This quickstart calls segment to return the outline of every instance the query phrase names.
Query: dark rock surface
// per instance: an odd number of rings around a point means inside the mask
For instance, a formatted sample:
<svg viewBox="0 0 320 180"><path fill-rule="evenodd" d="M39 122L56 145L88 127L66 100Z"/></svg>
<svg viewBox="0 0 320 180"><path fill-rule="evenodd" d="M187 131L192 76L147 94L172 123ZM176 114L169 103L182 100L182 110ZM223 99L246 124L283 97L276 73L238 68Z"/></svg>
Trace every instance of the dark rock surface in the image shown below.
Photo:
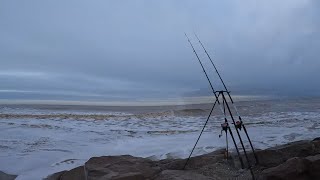
<svg viewBox="0 0 320 180"><path fill-rule="evenodd" d="M12 175L4 173L5 172L0 171L0 180L14 180L17 176L16 175Z"/></svg>
<svg viewBox="0 0 320 180"><path fill-rule="evenodd" d="M224 159L224 150L219 150L214 152L200 156L192 157L184 171L182 169L186 161L185 159L168 159L157 161L153 161L149 159L130 156L129 155L119 156L112 156L94 157L87 161L84 166L78 167L74 169L52 175L50 180L80 180L84 179L91 180L144 180L148 179L161 180L187 180L196 179L203 180L207 179L209 180L214 179L218 180L227 179L252 179L249 169L241 169L237 167L238 158L233 153L229 160ZM256 151L260 163L252 168L256 179L290 179L294 180L307 179L320 179L320 138L310 141L299 141L263 150ZM254 156L250 152L249 158L254 165ZM244 162L246 158L242 157Z"/></svg>
<svg viewBox="0 0 320 180"><path fill-rule="evenodd" d="M311 177L315 178L315 179L320 177L320 154L319 154L315 156L310 156L306 158L307 160L311 162L311 165L309 166L309 170Z"/></svg>
<svg viewBox="0 0 320 180"><path fill-rule="evenodd" d="M203 174L198 174L193 172L181 170L164 170L154 179L157 180L182 180L180 179L189 180L215 180L215 178L202 175Z"/></svg>
<svg viewBox="0 0 320 180"><path fill-rule="evenodd" d="M127 155L122 156L111 156L95 157L90 159L85 165L88 176L90 180L107 179L124 179L122 180L129 179L150 179L154 178L157 174L161 172L161 168L155 164L155 162L148 159L135 157Z"/></svg>
<svg viewBox="0 0 320 180"><path fill-rule="evenodd" d="M306 158L296 157L292 158L288 160L284 163L279 165L280 166L273 167L262 171L262 175L264 179L315 179L319 179L320 175L320 154L317 154L319 155L304 157Z"/></svg>
<svg viewBox="0 0 320 180"><path fill-rule="evenodd" d="M304 158L302 158L294 157L294 158L287 160L285 163L281 164L278 166L267 169L266 169L263 171L262 172L263 179L273 180L274 179L307 179L309 178L308 173L309 161Z"/></svg>
<svg viewBox="0 0 320 180"><path fill-rule="evenodd" d="M68 171L60 171L62 172L58 172L51 175L44 179L47 180L53 180L60 179L61 176L66 172Z"/></svg>
<svg viewBox="0 0 320 180"><path fill-rule="evenodd" d="M305 157L320 154L320 140L316 140L310 141L298 141L275 147L260 151L257 151L257 155L259 160L259 165L264 167L266 168L273 167L285 162L289 159L293 157ZM252 158L253 160L253 156L251 154Z"/></svg>
<svg viewBox="0 0 320 180"><path fill-rule="evenodd" d="M61 175L59 180L86 180L86 174L85 176L84 166L81 166L70 170L66 172Z"/></svg>

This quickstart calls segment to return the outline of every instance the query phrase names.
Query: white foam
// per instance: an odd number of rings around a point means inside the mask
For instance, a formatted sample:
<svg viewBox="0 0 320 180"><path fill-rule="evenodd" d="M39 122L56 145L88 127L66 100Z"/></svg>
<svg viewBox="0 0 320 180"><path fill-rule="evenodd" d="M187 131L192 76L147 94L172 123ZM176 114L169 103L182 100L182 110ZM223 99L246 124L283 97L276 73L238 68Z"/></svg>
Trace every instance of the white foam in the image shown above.
<svg viewBox="0 0 320 180"><path fill-rule="evenodd" d="M130 155L160 159L167 158L183 158L187 157L195 142L205 120L205 117L176 117L172 116L160 117L138 118L127 118L111 120L83 120L61 119L57 118L51 119L0 119L0 170L9 173L19 175L17 179L31 180L40 179L48 175L58 171L70 169L81 165L93 156L114 155L130 154ZM319 136L319 122L320 112L280 112L278 113L266 113L259 116L250 116L244 117L250 136L255 147L262 149L296 140L309 139ZM219 126L222 120L219 116L219 118L212 118L193 155L197 155L209 152L219 148L225 147L225 137L219 138L220 130ZM229 140L229 148L234 147L230 138Z"/></svg>

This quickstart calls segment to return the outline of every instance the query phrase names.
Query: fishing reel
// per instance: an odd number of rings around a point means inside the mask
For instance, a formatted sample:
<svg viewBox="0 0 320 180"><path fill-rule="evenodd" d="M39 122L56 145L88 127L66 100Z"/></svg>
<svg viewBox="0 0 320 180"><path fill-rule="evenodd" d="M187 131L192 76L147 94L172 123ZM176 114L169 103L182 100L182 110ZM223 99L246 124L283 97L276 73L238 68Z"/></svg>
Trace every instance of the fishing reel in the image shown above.
<svg viewBox="0 0 320 180"><path fill-rule="evenodd" d="M242 126L242 121L238 121L235 123L235 127L240 130L241 130Z"/></svg>
<svg viewBox="0 0 320 180"><path fill-rule="evenodd" d="M228 149L228 141L227 134L227 130L230 128L228 123L226 122L222 124L221 125L221 129L222 127L221 134L219 136L220 139L223 133L223 130L226 134L226 148L224 154L224 159L227 159L227 161L229 156Z"/></svg>
<svg viewBox="0 0 320 180"><path fill-rule="evenodd" d="M221 124L221 129L222 127L221 134L219 135L219 139L222 135L223 131L227 132L227 131L229 127L229 125L226 121L225 123Z"/></svg>

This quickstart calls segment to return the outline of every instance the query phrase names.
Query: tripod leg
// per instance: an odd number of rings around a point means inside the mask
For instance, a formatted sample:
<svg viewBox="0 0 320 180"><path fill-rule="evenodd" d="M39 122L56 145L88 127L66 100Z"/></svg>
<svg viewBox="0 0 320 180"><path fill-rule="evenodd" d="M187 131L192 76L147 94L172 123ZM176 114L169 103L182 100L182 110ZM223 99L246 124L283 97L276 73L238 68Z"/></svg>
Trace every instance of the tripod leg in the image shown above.
<svg viewBox="0 0 320 180"><path fill-rule="evenodd" d="M250 139L247 131L244 125L242 125L243 128L248 140L250 145L256 161L256 164L259 164L258 158L253 147L252 143Z"/></svg>
<svg viewBox="0 0 320 180"><path fill-rule="evenodd" d="M236 143L232 132L230 128L230 126L228 129L231 136L236 149L238 157L239 157L239 160L241 164L241 167L243 170L244 166L243 161L238 148Z"/></svg>
<svg viewBox="0 0 320 180"><path fill-rule="evenodd" d="M205 123L201 131L195 144L185 164L183 165L185 166L181 169L185 169L185 168L187 165L196 146L197 146L197 144L199 141L202 134L203 133L206 126L210 118L214 108L217 102L217 100L216 100L212 107Z"/></svg>
<svg viewBox="0 0 320 180"><path fill-rule="evenodd" d="M226 157L227 161L229 157L228 148L228 142L227 131L225 131L226 135Z"/></svg>

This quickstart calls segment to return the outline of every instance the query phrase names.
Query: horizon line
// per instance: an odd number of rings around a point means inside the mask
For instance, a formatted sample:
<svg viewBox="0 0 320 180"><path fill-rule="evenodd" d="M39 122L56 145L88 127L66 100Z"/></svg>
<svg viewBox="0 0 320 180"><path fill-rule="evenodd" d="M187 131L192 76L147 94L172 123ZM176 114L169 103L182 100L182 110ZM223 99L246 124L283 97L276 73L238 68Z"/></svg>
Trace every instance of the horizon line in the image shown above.
<svg viewBox="0 0 320 180"><path fill-rule="evenodd" d="M159 106L182 105L203 104L207 104L214 103L216 97L212 96L196 96L194 97L187 97L165 98L154 98L134 100L130 100L108 101L93 101L87 100L83 101L79 100L44 100L46 99L39 100L33 99L29 100L21 99L0 99L0 104L3 105L76 105L99 106ZM272 96L244 95L234 95L233 98L237 101L246 101L257 100L268 99L272 98Z"/></svg>

